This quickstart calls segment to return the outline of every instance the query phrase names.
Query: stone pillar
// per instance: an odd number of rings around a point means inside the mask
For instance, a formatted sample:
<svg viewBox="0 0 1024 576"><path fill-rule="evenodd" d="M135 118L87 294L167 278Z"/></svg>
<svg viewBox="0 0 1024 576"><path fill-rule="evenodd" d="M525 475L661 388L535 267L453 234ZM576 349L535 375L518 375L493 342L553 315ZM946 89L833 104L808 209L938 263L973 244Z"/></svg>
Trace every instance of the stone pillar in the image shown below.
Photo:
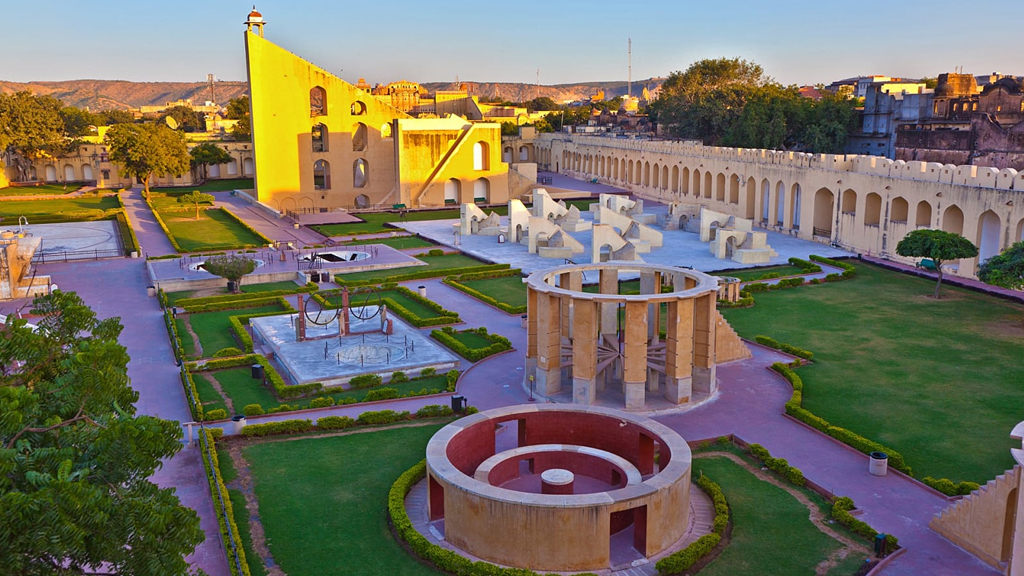
<svg viewBox="0 0 1024 576"><path fill-rule="evenodd" d="M528 382L531 376L536 377L538 341L537 334L538 319L537 296L537 291L528 285L527 310L528 319L527 324L528 338L525 365L525 376Z"/></svg>
<svg viewBox="0 0 1024 576"><path fill-rule="evenodd" d="M624 357L623 362L623 385L625 397L625 409L630 410L638 410L643 409L645 402L645 393L647 374L647 361L648 305L643 302L626 302Z"/></svg>
<svg viewBox="0 0 1024 576"><path fill-rule="evenodd" d="M716 319L716 293L712 292L694 298L694 326L693 330L694 346L693 377L693 388L694 392L713 393L717 389L715 357Z"/></svg>
<svg viewBox="0 0 1024 576"><path fill-rule="evenodd" d="M561 387L560 374L561 332L561 305L560 298L543 292L537 292L537 354L536 387L542 394L547 395L558 393Z"/></svg>
<svg viewBox="0 0 1024 576"><path fill-rule="evenodd" d="M618 307L617 303L602 303L600 312L601 316L601 325L600 330L601 334L615 335L618 330ZM618 294L618 269L602 269L599 273L599 292L602 294Z"/></svg>
<svg viewBox="0 0 1024 576"><path fill-rule="evenodd" d="M574 475L571 471L563 469L553 468L541 473L541 494L564 495L570 495L574 493Z"/></svg>
<svg viewBox="0 0 1024 576"><path fill-rule="evenodd" d="M660 293L660 286L657 285L661 275L654 272L642 271L640 274L640 295L650 295ZM653 341L656 341L657 335L657 324L658 304L648 304L648 338Z"/></svg>
<svg viewBox="0 0 1024 576"><path fill-rule="evenodd" d="M563 323L565 326L562 333L572 340L574 327L573 317L574 313L573 309L576 303L571 297L563 297ZM561 287L578 292L582 292L582 282L583 278L581 272L571 272L563 276L563 281L566 276L569 278L565 284L560 283Z"/></svg>
<svg viewBox="0 0 1024 576"><path fill-rule="evenodd" d="M692 387L693 347L693 321L694 307L692 299L671 301L668 305L666 324L666 398L671 402L678 404L687 403L690 399Z"/></svg>
<svg viewBox="0 0 1024 576"><path fill-rule="evenodd" d="M598 303L590 300L577 299L574 304L573 334L573 359L572 363L573 385L573 403L589 405L595 403L597 387L596 377L598 326Z"/></svg>

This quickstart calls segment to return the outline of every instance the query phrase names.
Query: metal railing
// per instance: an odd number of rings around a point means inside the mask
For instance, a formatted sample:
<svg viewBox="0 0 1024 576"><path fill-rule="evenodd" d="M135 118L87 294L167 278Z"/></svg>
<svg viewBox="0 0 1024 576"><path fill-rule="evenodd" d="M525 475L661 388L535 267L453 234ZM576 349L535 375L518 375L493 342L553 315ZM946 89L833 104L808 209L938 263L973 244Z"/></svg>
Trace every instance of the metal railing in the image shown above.
<svg viewBox="0 0 1024 576"><path fill-rule="evenodd" d="M120 249L107 249L103 250L95 249L93 250L65 251L36 252L32 260L32 264L41 264L61 262L66 262L74 260L97 260L103 258L115 258L124 257L124 251Z"/></svg>

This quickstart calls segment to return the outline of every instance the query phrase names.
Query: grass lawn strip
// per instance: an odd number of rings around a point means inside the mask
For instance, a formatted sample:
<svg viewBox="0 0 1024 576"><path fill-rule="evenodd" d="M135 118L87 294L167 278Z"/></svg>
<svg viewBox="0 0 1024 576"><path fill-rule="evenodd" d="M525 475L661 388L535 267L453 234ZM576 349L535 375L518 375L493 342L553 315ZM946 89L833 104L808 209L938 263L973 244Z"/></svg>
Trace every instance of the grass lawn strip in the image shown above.
<svg viewBox="0 0 1024 576"><path fill-rule="evenodd" d="M192 376L200 401L203 406L204 413L216 409L224 409L229 415L233 413L228 410L229 407L220 393L212 384L205 374L195 373Z"/></svg>
<svg viewBox="0 0 1024 576"><path fill-rule="evenodd" d="M219 311L190 314L187 317L192 329L198 337L201 346L205 355L211 356L221 349L229 347L239 347L239 343L235 340L228 317L243 314L249 315L254 314L279 311L284 314L286 310L279 305L271 305L253 308L223 310Z"/></svg>
<svg viewBox="0 0 1024 576"><path fill-rule="evenodd" d="M729 544L720 555L701 571L701 575L722 576L762 574L765 567L771 566L773 573L792 575L814 575L818 566L832 568L852 552L868 555L866 546L847 538L831 529L824 520L824 515L805 495L755 468L737 456L724 452L701 454L693 460L693 474L699 474L703 471L722 487L730 506L733 527Z"/></svg>
<svg viewBox="0 0 1024 576"><path fill-rule="evenodd" d="M160 212L165 224L183 251L189 252L250 247L264 245L264 240L244 227L220 208L200 210L200 219L196 220L193 212Z"/></svg>
<svg viewBox="0 0 1024 576"><path fill-rule="evenodd" d="M760 334L815 352L815 362L798 370L804 384L803 407L823 419L899 451L918 477L948 478L954 482L965 480L983 483L1012 466L1008 433L1020 418L1016 408L1024 402L1024 364L1018 362L1024 341L1024 306L951 286L943 287L944 298L936 301L929 297L934 282L858 262L858 275L854 280L794 290L759 293L753 308L722 310L726 318L741 336L751 338Z"/></svg>
<svg viewBox="0 0 1024 576"><path fill-rule="evenodd" d="M279 291L292 290L296 290L304 286L294 281L280 281L278 282L272 282L256 284L242 284L240 287L241 292L247 294ZM175 305L179 300L191 298L226 295L230 294L227 289L225 280L225 287L189 291L167 292L166 296L170 305Z"/></svg>
<svg viewBox="0 0 1024 576"><path fill-rule="evenodd" d="M4 188L0 188L0 196L20 196L43 195L60 195L72 193L82 188L82 184L72 184L68 185L55 183L49 183L36 186L11 186Z"/></svg>
<svg viewBox="0 0 1024 576"><path fill-rule="evenodd" d="M772 278L792 276L806 274L801 268L790 265L781 265L779 266L770 266L724 272L717 272L712 275L717 276L724 276L737 278L744 282L749 281L760 280L764 275L777 273L779 275Z"/></svg>
<svg viewBox="0 0 1024 576"><path fill-rule="evenodd" d="M0 201L0 217L17 220L20 216L26 216L31 224L36 220L44 220L48 217L57 217L62 220L71 221L78 219L84 220L97 219L107 215L112 215L112 211L116 210L121 207L116 196L87 196L59 199L22 200Z"/></svg>
<svg viewBox="0 0 1024 576"><path fill-rule="evenodd" d="M261 442L241 447L241 453L251 474L260 517L272 555L283 571L292 576L310 575L435 576L439 573L415 560L394 539L388 526L386 504L391 482L422 458L428 439L444 424L432 424L424 426L408 426L329 436Z"/></svg>
<svg viewBox="0 0 1024 576"><path fill-rule="evenodd" d="M473 267L486 265L486 263L466 255L455 253L429 257L419 257L427 266L411 266L372 271L338 274L338 279L348 282L371 280L376 280L380 281L387 277L411 273L420 273L426 271L437 272L436 276L443 276L445 270Z"/></svg>
<svg viewBox="0 0 1024 576"><path fill-rule="evenodd" d="M483 279L459 281L460 283L481 293L491 297L498 301L514 307L527 305L527 290L521 276L517 275Z"/></svg>
<svg viewBox="0 0 1024 576"><path fill-rule="evenodd" d="M229 191L238 189L243 190L255 189L254 179L244 179L208 180L206 183L199 185L176 187L168 187L150 188L151 192L178 193L188 193L194 190L206 193L212 192Z"/></svg>
<svg viewBox="0 0 1024 576"><path fill-rule="evenodd" d="M434 243L415 236L399 236L391 238L363 239L348 241L343 244L347 246L375 244L385 245L398 250L418 248L423 248L428 249L438 246Z"/></svg>

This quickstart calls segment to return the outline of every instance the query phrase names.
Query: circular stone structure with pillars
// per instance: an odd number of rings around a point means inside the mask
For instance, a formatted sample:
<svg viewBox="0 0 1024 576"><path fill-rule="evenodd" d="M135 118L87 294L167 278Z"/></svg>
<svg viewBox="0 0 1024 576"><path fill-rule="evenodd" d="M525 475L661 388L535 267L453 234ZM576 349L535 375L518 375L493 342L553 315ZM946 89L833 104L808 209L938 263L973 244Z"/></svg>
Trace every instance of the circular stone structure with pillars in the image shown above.
<svg viewBox="0 0 1024 576"><path fill-rule="evenodd" d="M728 361L750 354L717 312L718 280L696 270L641 263L611 262L558 267L533 273L528 278L528 341L525 378L533 378L537 393L551 397L561 392L564 377L572 383L572 403L590 405L597 401L599 394L621 398L626 410L649 410L647 395L661 394L671 405L688 404L696 393L706 398L716 391L716 360L723 361L722 354L716 355L716 339L727 337ZM619 278L622 273L639 274L640 295L619 294ZM598 293L583 292L584 281L598 283ZM725 326L722 336L717 334L718 326Z"/></svg>
<svg viewBox="0 0 1024 576"><path fill-rule="evenodd" d="M429 521L444 531L444 541L469 555L503 565L542 571L575 571L607 569L615 558L629 562L663 553L679 542L689 526L691 452L686 442L674 431L646 417L607 408L544 404L514 406L482 412L456 421L439 430L428 443L426 456Z"/></svg>

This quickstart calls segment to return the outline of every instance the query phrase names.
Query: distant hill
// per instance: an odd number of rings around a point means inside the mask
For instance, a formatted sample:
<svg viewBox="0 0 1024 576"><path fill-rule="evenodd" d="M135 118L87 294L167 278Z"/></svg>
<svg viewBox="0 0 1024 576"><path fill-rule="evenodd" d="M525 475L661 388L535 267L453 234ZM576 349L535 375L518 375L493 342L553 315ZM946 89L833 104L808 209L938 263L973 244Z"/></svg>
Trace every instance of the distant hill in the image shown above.
<svg viewBox="0 0 1024 576"><path fill-rule="evenodd" d="M0 92L7 93L28 90L36 94L53 96L59 98L66 104L95 111L119 108L138 108L144 105L159 105L180 99L191 99L198 104L210 99L209 85L204 82L135 82L115 80L72 80L70 81L47 81L23 83L0 81ZM247 83L224 81L215 83L216 99L222 103L246 93L248 88Z"/></svg>
<svg viewBox="0 0 1024 576"><path fill-rule="evenodd" d="M191 99L198 104L210 99L208 83L202 82L135 82L116 80L91 80L45 81L23 83L0 81L0 94L28 90L36 94L55 96L69 105L94 110L137 108L144 105L158 105L181 99ZM627 94L626 81L611 81L555 85L550 86L521 83L481 82L465 82L471 94L483 98L497 97L518 102L546 96L558 102L588 98L603 89L608 99ZM216 99L221 103L247 93L247 82L220 81L215 84ZM639 96L645 84L651 87L661 86L663 77L633 82L633 93ZM430 91L457 89L457 84L450 82L431 82L422 85Z"/></svg>

